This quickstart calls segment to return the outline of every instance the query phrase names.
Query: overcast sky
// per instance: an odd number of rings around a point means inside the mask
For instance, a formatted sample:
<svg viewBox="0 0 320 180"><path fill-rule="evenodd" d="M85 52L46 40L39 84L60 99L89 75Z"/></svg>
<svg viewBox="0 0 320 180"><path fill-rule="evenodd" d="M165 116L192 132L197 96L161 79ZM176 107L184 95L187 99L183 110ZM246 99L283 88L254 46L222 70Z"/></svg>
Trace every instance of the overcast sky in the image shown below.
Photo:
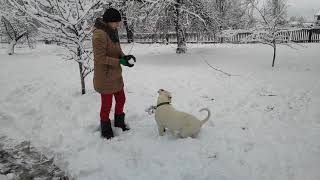
<svg viewBox="0 0 320 180"><path fill-rule="evenodd" d="M302 16L306 18L308 20L313 20L315 13L319 11L320 9L320 0L288 0L288 4L289 6L288 11L288 15L291 16Z"/></svg>

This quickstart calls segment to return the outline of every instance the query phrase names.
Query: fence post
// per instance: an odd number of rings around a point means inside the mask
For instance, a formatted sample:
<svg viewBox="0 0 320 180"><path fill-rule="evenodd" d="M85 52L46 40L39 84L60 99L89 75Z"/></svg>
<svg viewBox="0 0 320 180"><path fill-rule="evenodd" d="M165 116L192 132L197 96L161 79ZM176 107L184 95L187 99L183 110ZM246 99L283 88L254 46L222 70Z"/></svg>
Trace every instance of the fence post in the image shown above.
<svg viewBox="0 0 320 180"><path fill-rule="evenodd" d="M312 29L308 29L309 34L308 37L308 42L311 43L312 41Z"/></svg>

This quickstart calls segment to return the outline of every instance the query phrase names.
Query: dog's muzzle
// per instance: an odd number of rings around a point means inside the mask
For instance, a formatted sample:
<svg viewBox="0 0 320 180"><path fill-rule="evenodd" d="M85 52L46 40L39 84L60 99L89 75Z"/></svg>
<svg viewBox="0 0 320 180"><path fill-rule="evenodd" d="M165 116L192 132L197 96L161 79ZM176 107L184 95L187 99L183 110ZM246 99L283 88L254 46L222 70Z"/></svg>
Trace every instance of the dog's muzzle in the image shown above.
<svg viewBox="0 0 320 180"><path fill-rule="evenodd" d="M159 94L165 90L163 89L159 89L158 92Z"/></svg>

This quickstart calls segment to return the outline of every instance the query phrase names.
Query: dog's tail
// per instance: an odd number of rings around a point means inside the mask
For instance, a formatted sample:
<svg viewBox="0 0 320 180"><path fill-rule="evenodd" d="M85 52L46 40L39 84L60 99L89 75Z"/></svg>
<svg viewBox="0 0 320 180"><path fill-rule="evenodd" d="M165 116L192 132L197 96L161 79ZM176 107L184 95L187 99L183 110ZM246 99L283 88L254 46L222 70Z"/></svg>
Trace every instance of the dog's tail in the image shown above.
<svg viewBox="0 0 320 180"><path fill-rule="evenodd" d="M208 113L207 117L203 120L201 122L201 126L206 123L209 119L211 115L211 113L209 109L208 108L204 108L200 110L200 112L205 111L209 112Z"/></svg>

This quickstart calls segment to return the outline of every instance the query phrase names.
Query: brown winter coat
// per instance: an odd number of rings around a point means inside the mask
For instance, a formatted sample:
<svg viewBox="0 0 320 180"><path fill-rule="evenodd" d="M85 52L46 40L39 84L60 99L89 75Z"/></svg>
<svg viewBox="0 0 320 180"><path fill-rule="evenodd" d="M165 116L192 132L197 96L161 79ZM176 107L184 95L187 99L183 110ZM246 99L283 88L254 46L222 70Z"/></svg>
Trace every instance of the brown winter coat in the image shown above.
<svg viewBox="0 0 320 180"><path fill-rule="evenodd" d="M92 41L94 57L94 75L93 82L94 88L98 93L105 94L109 94L117 92L121 90L124 86L122 74L122 69L119 63L120 57L124 56L119 43L112 42L108 34L103 29L93 28L93 36Z"/></svg>

